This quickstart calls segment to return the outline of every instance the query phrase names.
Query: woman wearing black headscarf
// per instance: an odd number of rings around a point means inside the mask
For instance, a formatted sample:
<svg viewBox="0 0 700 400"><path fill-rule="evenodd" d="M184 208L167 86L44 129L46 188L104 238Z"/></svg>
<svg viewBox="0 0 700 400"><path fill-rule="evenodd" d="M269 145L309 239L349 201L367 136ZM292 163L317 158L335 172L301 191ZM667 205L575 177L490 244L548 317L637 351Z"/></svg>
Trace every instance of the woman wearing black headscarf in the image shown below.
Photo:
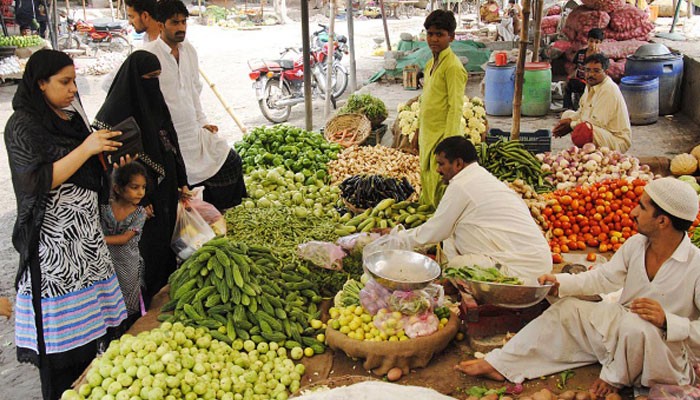
<svg viewBox="0 0 700 400"><path fill-rule="evenodd" d="M151 53L144 51L136 51L125 60L116 75L103 105L97 114L93 125L98 128L108 129L129 117L135 118L141 130L144 152L138 155L138 161L145 165L149 176L144 206L151 206L152 216L145 224L139 245L145 266L145 295L147 302L166 284L169 276L176 268L176 257L170 245L171 239L175 225L178 197L178 187L186 191L187 181L185 166L180 153L177 137L171 121L171 117L160 89L158 77L161 67L157 57Z"/></svg>
<svg viewBox="0 0 700 400"><path fill-rule="evenodd" d="M78 99L73 62L66 54L51 50L41 50L30 57L12 103L14 112L6 124L4 136L17 203L17 218L13 233L13 243L21 258L16 280L17 291L15 339L19 361L33 363L39 367L44 399L57 399L81 373L104 345L111 339L111 328L118 326L127 315L119 285L100 226L97 195L102 189L104 173L96 155L106 151L114 151L121 144L110 139L120 133L103 130L91 133Z"/></svg>

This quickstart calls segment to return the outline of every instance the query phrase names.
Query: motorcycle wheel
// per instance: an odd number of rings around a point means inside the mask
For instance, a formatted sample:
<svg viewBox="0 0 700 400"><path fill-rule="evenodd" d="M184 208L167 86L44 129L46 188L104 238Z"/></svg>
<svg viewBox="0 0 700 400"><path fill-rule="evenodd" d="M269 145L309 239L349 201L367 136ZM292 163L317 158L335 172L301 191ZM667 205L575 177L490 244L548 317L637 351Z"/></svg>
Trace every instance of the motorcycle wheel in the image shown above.
<svg viewBox="0 0 700 400"><path fill-rule="evenodd" d="M342 65L334 62L333 65L333 96L336 100L341 97L347 88L348 84L348 73ZM322 71L322 75L324 80L325 81L318 85L319 89L319 94L322 99L325 99L325 82L327 71L327 64L323 64Z"/></svg>
<svg viewBox="0 0 700 400"><path fill-rule="evenodd" d="M111 52L122 53L129 55L132 51L132 46L128 39L122 35L113 33L112 38L108 46L107 51Z"/></svg>
<svg viewBox="0 0 700 400"><path fill-rule="evenodd" d="M75 36L71 35L61 35L57 40L57 46L59 50L80 49L80 43L79 39Z"/></svg>
<svg viewBox="0 0 700 400"><path fill-rule="evenodd" d="M280 88L280 82L278 78L268 79L264 88L263 99L259 100L258 103L262 113L265 118L274 123L281 123L287 121L291 113L291 105L289 106L275 107L274 104L277 100L290 97L291 93L289 87L285 85Z"/></svg>

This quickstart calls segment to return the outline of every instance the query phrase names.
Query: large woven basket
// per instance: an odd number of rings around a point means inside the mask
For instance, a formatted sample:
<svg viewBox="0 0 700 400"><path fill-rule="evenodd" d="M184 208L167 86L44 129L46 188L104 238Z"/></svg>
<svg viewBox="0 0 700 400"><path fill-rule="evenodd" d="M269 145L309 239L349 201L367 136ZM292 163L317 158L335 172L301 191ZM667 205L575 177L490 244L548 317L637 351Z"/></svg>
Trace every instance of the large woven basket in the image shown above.
<svg viewBox="0 0 700 400"><path fill-rule="evenodd" d="M324 129L324 137L330 142L338 143L345 147L362 144L368 137L372 130L371 123L367 117L361 114L343 114L335 116L328 121Z"/></svg>

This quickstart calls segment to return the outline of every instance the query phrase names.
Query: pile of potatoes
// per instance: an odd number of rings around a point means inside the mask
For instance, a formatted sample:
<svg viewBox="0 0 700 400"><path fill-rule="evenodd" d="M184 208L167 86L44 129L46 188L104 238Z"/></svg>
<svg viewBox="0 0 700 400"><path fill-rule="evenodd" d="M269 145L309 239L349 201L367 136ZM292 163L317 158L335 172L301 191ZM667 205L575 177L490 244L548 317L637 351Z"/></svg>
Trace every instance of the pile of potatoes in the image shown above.
<svg viewBox="0 0 700 400"><path fill-rule="evenodd" d="M596 398L587 391L580 391L568 390L558 395L545 388L531 395L516 397L509 396L507 395L499 398L498 394L492 394L479 398L475 396L470 396L465 400L544 400L596 400ZM606 395L605 400L622 400L621 396L616 393Z"/></svg>

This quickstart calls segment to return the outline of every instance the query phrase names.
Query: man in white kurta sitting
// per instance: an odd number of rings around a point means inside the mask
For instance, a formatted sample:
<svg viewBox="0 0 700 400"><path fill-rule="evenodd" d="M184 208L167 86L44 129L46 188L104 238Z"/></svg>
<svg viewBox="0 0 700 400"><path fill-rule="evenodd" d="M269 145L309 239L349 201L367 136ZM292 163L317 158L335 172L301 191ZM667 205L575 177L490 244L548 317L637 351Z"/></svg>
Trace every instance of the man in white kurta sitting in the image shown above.
<svg viewBox="0 0 700 400"><path fill-rule="evenodd" d="M542 274L551 272L552 262L549 246L521 197L477 163L477 153L473 144L464 137L457 136L444 139L435 149L438 173L442 176L443 182L448 185L433 217L420 227L398 233L409 240L413 248L443 242L443 250L451 266L459 267L478 265L486 268L501 265L501 271L507 275L530 279L533 283Z"/></svg>
<svg viewBox="0 0 700 400"><path fill-rule="evenodd" d="M209 123L203 111L200 96L202 86L199 76L198 56L193 46L185 40L188 14L187 7L179 0L159 0L156 7L156 18L159 22L161 33L157 40L146 43L143 49L156 55L161 63L160 88L169 109L187 171L188 183L192 186L204 186L204 200L223 210L240 204L243 197L247 196L242 174L242 160L218 132L218 127Z"/></svg>
<svg viewBox="0 0 700 400"><path fill-rule="evenodd" d="M686 232L698 214L698 197L690 186L673 178L661 178L648 184L638 206L631 212L640 233L629 238L609 262L593 270L576 275L562 274L541 276L539 281L554 283L551 294L566 298L557 302L513 337L502 349L494 350L483 360L464 361L455 367L469 375L482 375L493 379L519 382L598 362L602 365L599 377L590 390L598 396L604 396L624 386L642 385L648 387L658 383L680 385L693 383L695 376L693 369L694 351L700 343L700 250L692 244ZM623 288L619 303L582 301L571 296L611 292Z"/></svg>
<svg viewBox="0 0 700 400"><path fill-rule="evenodd" d="M580 99L578 111L568 110L562 114L562 118L554 128L552 132L554 136L561 137L571 133L573 143L579 147L591 142L600 147L605 147L622 152L627 151L631 144L631 127L627 107L618 85L605 73L610 63L603 54L598 53L588 56L584 61L584 70L586 78L586 88Z"/></svg>

